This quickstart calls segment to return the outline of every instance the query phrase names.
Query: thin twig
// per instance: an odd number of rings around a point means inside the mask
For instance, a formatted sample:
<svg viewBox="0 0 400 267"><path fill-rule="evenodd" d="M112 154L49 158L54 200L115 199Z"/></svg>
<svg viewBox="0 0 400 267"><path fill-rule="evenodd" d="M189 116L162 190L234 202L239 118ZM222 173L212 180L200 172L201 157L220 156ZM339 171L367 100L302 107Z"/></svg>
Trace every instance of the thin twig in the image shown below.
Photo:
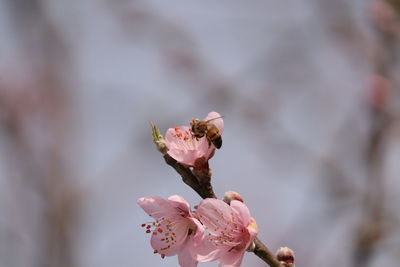
<svg viewBox="0 0 400 267"><path fill-rule="evenodd" d="M255 247L253 252L256 255L272 267L280 267L282 266L275 256L263 243L257 236L254 240Z"/></svg>

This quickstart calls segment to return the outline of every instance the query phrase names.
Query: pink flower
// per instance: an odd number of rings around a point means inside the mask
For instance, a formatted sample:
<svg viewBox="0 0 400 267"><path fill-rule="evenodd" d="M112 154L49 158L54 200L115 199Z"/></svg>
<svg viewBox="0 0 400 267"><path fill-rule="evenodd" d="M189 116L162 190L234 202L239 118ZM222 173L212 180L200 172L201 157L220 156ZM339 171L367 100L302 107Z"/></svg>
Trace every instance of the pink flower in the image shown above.
<svg viewBox="0 0 400 267"><path fill-rule="evenodd" d="M201 159L201 162L206 162L213 156L215 149L213 144L210 145L206 137L197 139L194 137L190 127L186 126L181 126L179 127L169 128L165 135L165 141L168 148L168 154L177 161L186 165L194 167L196 165L196 161ZM205 119L206 120L216 119L211 122L219 129L220 134L221 132L222 134L224 125L222 118L214 119L222 116L216 112L210 112Z"/></svg>
<svg viewBox="0 0 400 267"><path fill-rule="evenodd" d="M258 228L254 218L252 218L246 205L241 202L236 200L232 200L230 205L221 200L215 199L206 199L201 201L197 209L196 214L199 219L204 226L205 230L209 233L201 243L195 246L196 257L198 261L203 262L213 261L219 259L221 267L236 266L240 266L244 253L254 239L258 232Z"/></svg>
<svg viewBox="0 0 400 267"><path fill-rule="evenodd" d="M147 233L152 233L151 241L151 245L154 249L154 253L159 253L163 259L166 256L172 256L178 254L179 263L183 267L193 267L197 266L197 262L192 256L191 250L203 240L204 236L204 229L200 222L192 216L192 213L189 205L186 200L179 196L175 195L170 197L166 200L159 197L150 197L140 198L137 202L145 212L155 219L157 221L146 224L142 224L142 227L145 227Z"/></svg>

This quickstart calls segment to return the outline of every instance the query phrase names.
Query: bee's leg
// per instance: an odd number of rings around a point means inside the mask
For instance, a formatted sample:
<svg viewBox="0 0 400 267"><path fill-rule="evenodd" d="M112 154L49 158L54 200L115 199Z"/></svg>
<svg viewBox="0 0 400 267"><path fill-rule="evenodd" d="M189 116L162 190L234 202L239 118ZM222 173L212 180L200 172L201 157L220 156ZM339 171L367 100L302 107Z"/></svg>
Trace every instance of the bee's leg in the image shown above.
<svg viewBox="0 0 400 267"><path fill-rule="evenodd" d="M189 124L191 126L192 126L198 121L200 121L198 119L194 118L192 118Z"/></svg>

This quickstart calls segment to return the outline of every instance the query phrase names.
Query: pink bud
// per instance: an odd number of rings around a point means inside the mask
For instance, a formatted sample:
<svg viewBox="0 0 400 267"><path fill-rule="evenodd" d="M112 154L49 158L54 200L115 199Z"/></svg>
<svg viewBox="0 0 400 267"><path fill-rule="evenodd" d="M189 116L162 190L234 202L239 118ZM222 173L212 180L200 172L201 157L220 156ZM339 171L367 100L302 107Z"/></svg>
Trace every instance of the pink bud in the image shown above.
<svg viewBox="0 0 400 267"><path fill-rule="evenodd" d="M278 260L283 266L288 267L295 267L294 258L294 251L287 247L281 247L277 250L276 255L276 256Z"/></svg>
<svg viewBox="0 0 400 267"><path fill-rule="evenodd" d="M229 192L225 192L223 200L225 202L229 205L232 200L237 200L243 203L244 201L240 194L234 191L227 191Z"/></svg>

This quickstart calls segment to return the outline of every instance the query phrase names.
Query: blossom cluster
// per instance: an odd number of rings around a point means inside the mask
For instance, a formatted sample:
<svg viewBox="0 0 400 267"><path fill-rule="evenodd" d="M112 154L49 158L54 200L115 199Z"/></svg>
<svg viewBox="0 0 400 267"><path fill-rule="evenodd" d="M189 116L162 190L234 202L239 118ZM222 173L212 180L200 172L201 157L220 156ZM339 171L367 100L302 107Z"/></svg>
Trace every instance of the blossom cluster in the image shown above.
<svg viewBox="0 0 400 267"><path fill-rule="evenodd" d="M178 255L179 264L183 267L192 267L197 266L198 262L207 262L219 260L221 266L240 266L244 253L251 245L258 232L257 224L250 214L249 210L238 193L230 191L225 194L224 200L215 199L212 191L197 205L195 210L191 210L189 203L180 196L174 195L166 199L154 196L140 198L137 202L143 210L156 221L142 224L146 232L151 234L151 244L155 254L159 254L163 257ZM209 186L203 179L209 179L210 174L207 161L214 155L216 148L220 148L222 144L221 135L225 126L221 115L216 112L210 112L204 120L192 119L190 126L173 127L167 130L164 139L153 124L153 137L159 151L167 156L172 158L194 175L196 182L203 186Z"/></svg>
<svg viewBox="0 0 400 267"><path fill-rule="evenodd" d="M197 266L197 262L208 262L218 260L220 261L220 266L240 266L245 251L251 244L258 232L258 228L254 218L251 217L249 210L245 204L237 200L233 200L228 204L222 200L209 198L202 200L195 211L192 211L187 201L179 196L175 195L165 199L153 196L141 198L137 201L141 208L156 221L142 224L147 233L151 234L151 245L154 250L154 254L159 253L161 257L178 255L179 264L183 267L188 267Z"/></svg>

